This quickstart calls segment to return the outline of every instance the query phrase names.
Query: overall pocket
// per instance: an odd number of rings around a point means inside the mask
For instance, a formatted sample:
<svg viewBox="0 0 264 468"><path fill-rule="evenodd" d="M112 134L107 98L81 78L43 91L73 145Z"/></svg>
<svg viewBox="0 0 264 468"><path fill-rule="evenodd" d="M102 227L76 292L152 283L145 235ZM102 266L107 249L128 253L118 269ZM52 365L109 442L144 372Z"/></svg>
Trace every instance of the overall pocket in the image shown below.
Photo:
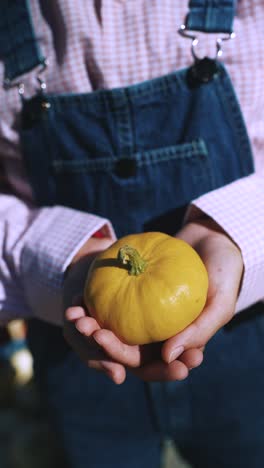
<svg viewBox="0 0 264 468"><path fill-rule="evenodd" d="M57 203L65 202L70 206L88 211L109 218L120 236L130 232L138 232L143 230L145 225L150 226L152 221L158 218L172 215L176 224L175 210L184 206L192 199L213 188L213 180L208 153L205 142L200 138L187 143L135 153L129 158L107 158L67 160L56 159L51 162L51 169L56 181ZM159 230L164 230L161 225Z"/></svg>

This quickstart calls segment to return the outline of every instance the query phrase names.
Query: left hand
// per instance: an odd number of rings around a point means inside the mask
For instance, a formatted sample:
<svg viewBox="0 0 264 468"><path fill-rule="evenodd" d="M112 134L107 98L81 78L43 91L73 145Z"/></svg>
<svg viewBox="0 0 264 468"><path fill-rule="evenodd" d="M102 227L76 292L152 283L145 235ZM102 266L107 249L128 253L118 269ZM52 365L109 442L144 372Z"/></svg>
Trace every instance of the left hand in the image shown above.
<svg viewBox="0 0 264 468"><path fill-rule="evenodd" d="M197 221L187 225L176 235L190 244L198 253L202 259L206 267L209 278L209 287L206 305L202 313L193 323L184 330L164 343L162 350L162 355L165 362L172 362L179 346L184 346L184 349L197 348L204 347L217 331L230 321L234 316L237 299L243 275L244 266L241 252L237 246L217 224L211 218L205 217Z"/></svg>

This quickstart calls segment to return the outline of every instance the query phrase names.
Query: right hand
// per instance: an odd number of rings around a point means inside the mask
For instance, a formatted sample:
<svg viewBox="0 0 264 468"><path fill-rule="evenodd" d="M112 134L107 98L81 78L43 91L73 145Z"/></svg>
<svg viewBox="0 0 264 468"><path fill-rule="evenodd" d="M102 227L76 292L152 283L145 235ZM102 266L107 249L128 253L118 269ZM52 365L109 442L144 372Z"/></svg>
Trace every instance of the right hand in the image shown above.
<svg viewBox="0 0 264 468"><path fill-rule="evenodd" d="M63 288L63 301L65 313L64 315L63 334L66 341L77 355L88 365L91 360L95 360L98 362L105 358L105 354L96 343L93 338L94 331L100 328L96 321L88 315L87 311L84 309L82 297L86 278L90 265L98 253L108 248L114 241L109 238L90 238L77 253L74 257L66 272ZM77 320L82 317L86 317L90 332L88 337L78 331L76 327Z"/></svg>

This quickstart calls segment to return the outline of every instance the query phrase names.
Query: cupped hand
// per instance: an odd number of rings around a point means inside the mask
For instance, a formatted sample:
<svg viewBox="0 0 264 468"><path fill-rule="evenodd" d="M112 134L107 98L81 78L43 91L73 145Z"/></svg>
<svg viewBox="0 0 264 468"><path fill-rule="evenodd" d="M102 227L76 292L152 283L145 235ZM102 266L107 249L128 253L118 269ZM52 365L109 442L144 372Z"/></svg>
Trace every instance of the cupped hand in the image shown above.
<svg viewBox="0 0 264 468"><path fill-rule="evenodd" d="M106 374L117 384L123 383L126 377L126 373L128 369L144 381L168 381L181 380L187 377L189 370L201 364L203 357L203 352L199 349L182 351L180 356L171 363L164 362L161 357L161 350L162 344L160 343L137 346L128 345L119 340L120 339L109 330L101 329L99 325L95 319L87 315L87 311L82 306L74 306L67 309L65 314L67 334L66 338L82 360L89 367L102 371Z"/></svg>
<svg viewBox="0 0 264 468"><path fill-rule="evenodd" d="M100 328L96 321L87 315L87 311L83 308L82 296L86 278L89 268L96 255L100 252L106 249L112 244L113 240L109 238L90 238L76 254L66 272L63 289L63 300L65 312L64 316L63 333L65 339L73 350L86 365L102 370L107 373L111 370L111 364L103 348L96 343L93 337L94 332ZM118 376L122 374L123 370L123 366L113 362L117 380L121 380ZM78 331L77 325L78 321L81 317L86 318L85 323L85 332Z"/></svg>
<svg viewBox="0 0 264 468"><path fill-rule="evenodd" d="M168 363L173 361L177 355L179 349L198 349L205 346L217 331L229 322L233 318L235 311L236 303L242 279L244 267L241 253L238 247L226 233L210 218L205 217L195 222L187 224L181 231L177 233L177 237L181 238L193 246L202 259L206 267L209 278L209 287L206 305L199 317L189 326L184 330L164 343L161 351L164 361Z"/></svg>

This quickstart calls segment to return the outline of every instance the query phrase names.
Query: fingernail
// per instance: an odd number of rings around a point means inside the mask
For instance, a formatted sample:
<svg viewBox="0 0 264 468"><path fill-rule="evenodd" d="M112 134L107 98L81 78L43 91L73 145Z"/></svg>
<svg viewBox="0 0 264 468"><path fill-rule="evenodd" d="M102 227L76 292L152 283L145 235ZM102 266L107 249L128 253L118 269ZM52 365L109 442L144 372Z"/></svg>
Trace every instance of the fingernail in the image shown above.
<svg viewBox="0 0 264 468"><path fill-rule="evenodd" d="M170 363L175 360L181 355L184 350L184 346L179 346L177 347L171 352L169 356L168 363Z"/></svg>

